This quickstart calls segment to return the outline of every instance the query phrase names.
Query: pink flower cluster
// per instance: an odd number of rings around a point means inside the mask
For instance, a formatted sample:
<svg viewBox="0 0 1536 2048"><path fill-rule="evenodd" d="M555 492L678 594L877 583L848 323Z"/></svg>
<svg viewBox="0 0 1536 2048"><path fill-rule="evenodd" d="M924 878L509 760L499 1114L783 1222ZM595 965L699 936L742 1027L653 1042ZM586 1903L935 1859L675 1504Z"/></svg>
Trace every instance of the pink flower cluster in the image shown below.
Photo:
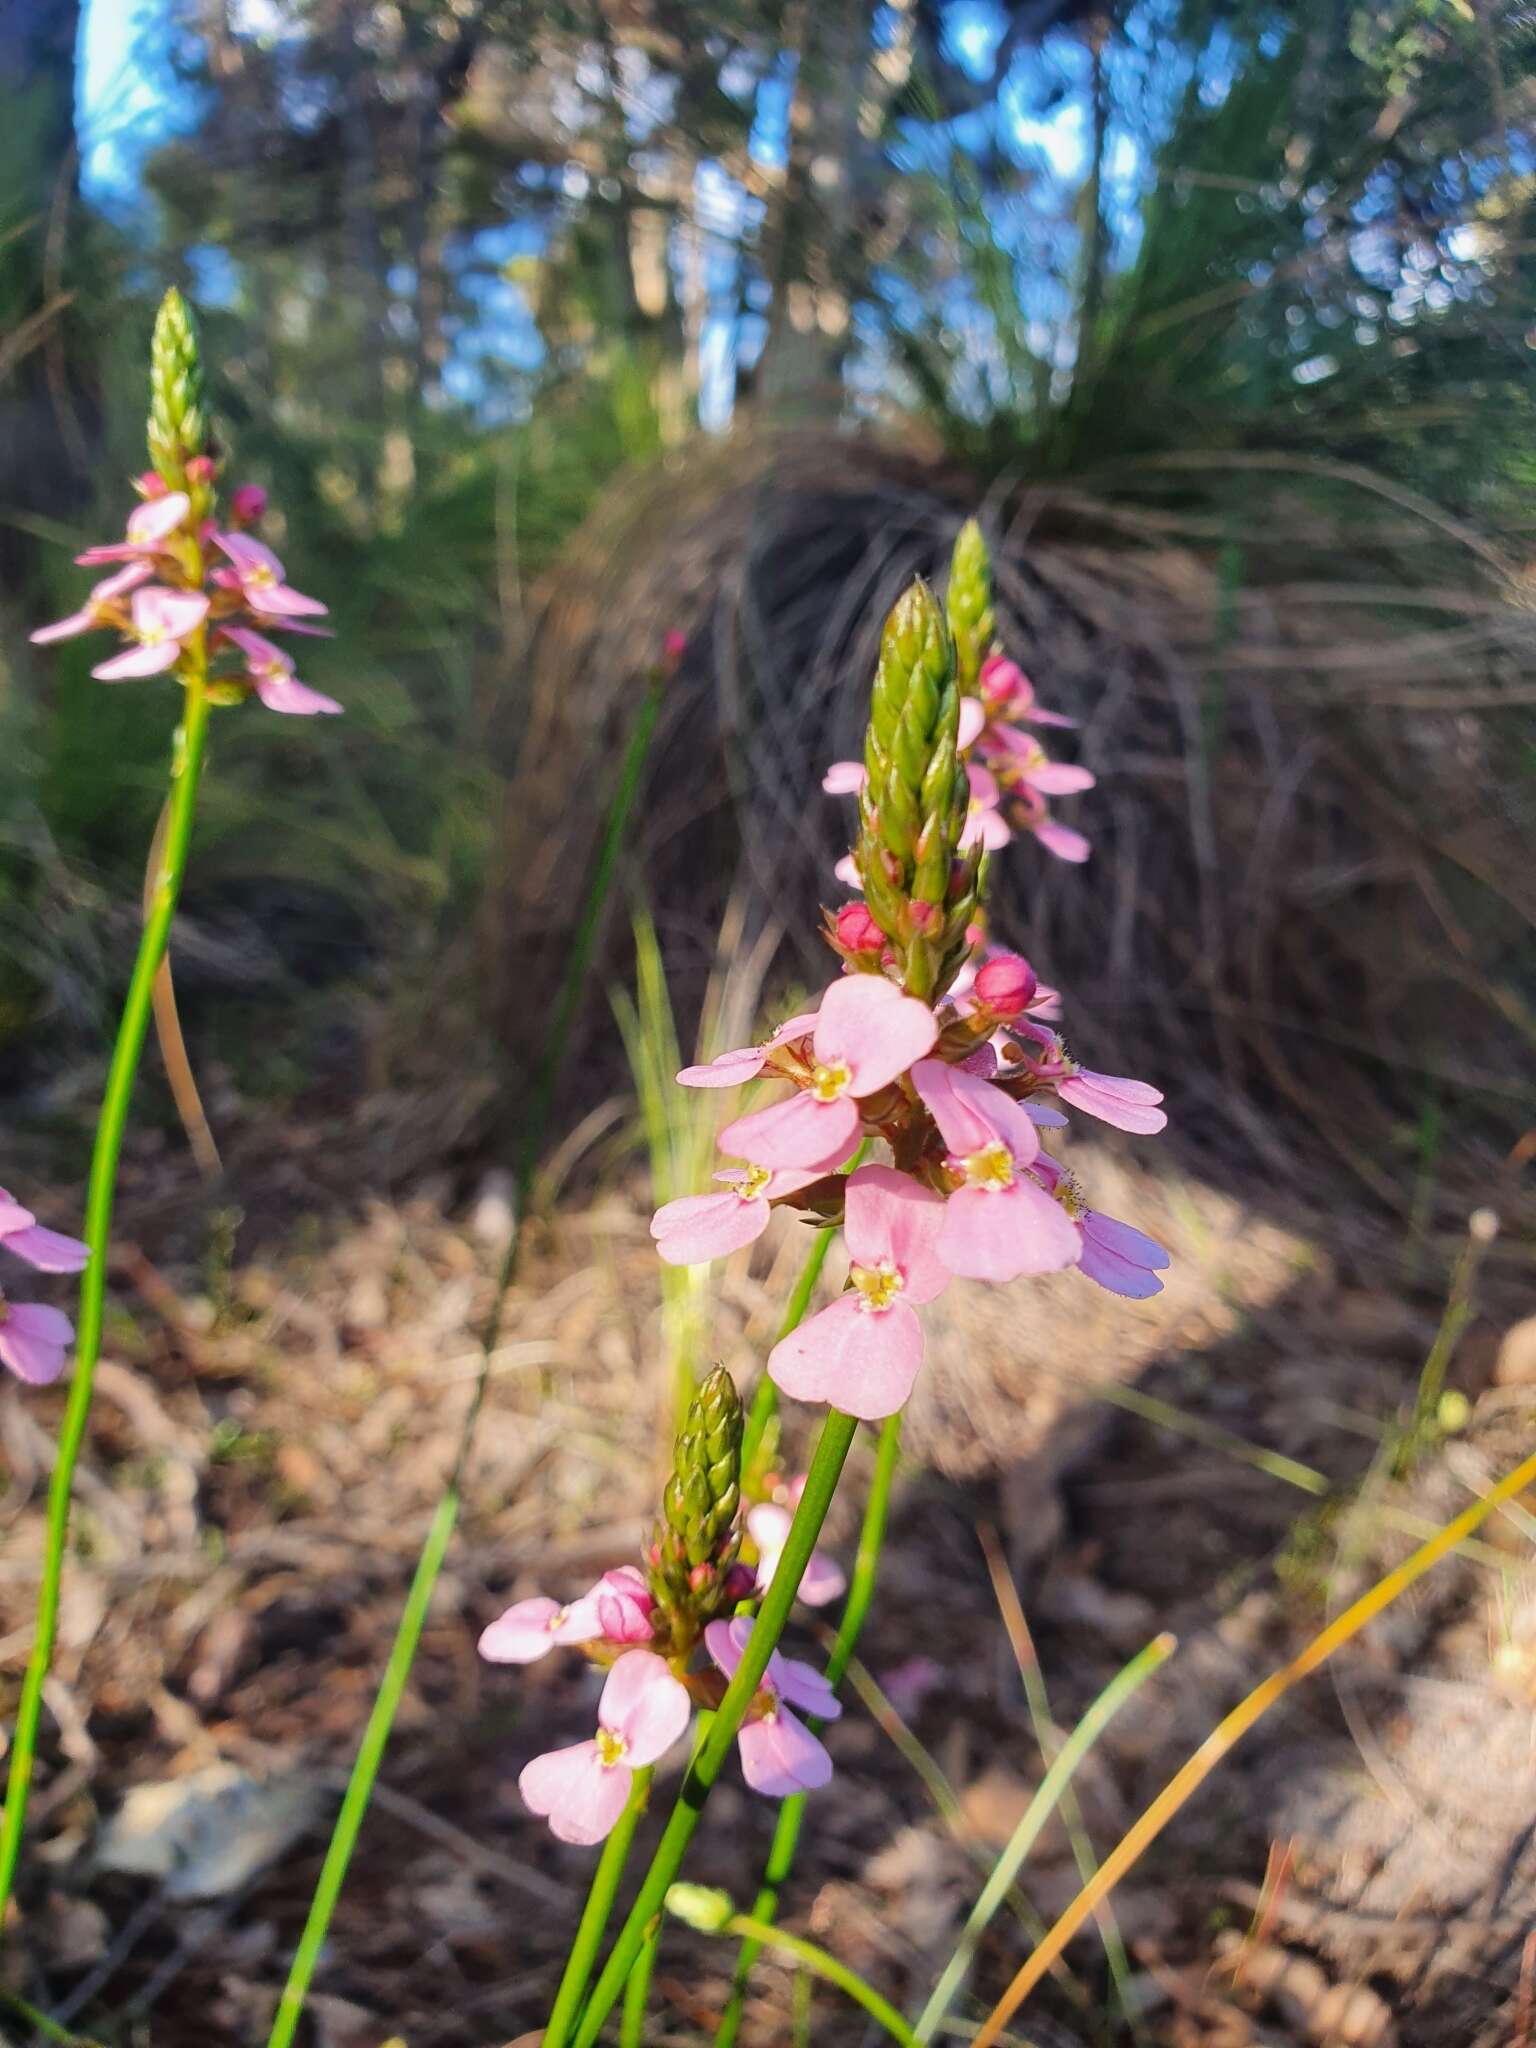
<svg viewBox="0 0 1536 2048"><path fill-rule="evenodd" d="M190 649L206 643L210 684L223 695L255 695L269 710L298 715L340 712L339 703L297 680L293 658L266 634L274 630L316 634L324 631L309 622L327 611L324 604L288 586L281 560L266 546L241 529L264 515L267 494L255 485L238 486L231 495L227 522L196 518L191 495L170 489L151 471L136 481L143 500L130 516L123 540L86 549L76 560L84 566L122 564L92 588L81 609L30 634L34 643L47 644L94 630L116 630L128 644L92 669L94 677L110 682L174 671ZM213 466L207 457L194 457L199 491L213 483Z"/></svg>
<svg viewBox="0 0 1536 2048"><path fill-rule="evenodd" d="M1066 1124L1059 1102L1127 1131L1152 1134L1165 1126L1158 1089L1081 1066L1040 1013L1057 1007L1022 957L996 952L935 1008L905 994L882 973L872 954L825 991L816 1010L794 1017L760 1047L736 1050L678 1075L684 1086L731 1086L765 1074L794 1084L786 1098L733 1120L720 1134L721 1148L747 1164L721 1173L722 1192L672 1201L658 1210L650 1227L664 1261L697 1263L738 1249L761 1235L773 1204L786 1200L824 1220L841 1220L850 1264L848 1291L775 1346L767 1370L782 1391L875 1421L905 1404L923 1359L924 1339L917 1309L958 1277L997 1283L1070 1267L1116 1293L1139 1299L1158 1292L1169 1256L1152 1238L1091 1208L1074 1176L1041 1149L1040 1131ZM884 1140L894 1163L862 1165L847 1178L834 1174L867 1139Z"/></svg>
<svg viewBox="0 0 1536 2048"><path fill-rule="evenodd" d="M0 1290L0 1361L27 1384L46 1385L59 1377L74 1333L70 1319L57 1309L41 1304L9 1301ZM68 1274L79 1272L90 1258L89 1248L82 1241L39 1225L33 1213L0 1187L0 1250L13 1254L41 1272Z"/></svg>
<svg viewBox="0 0 1536 2048"><path fill-rule="evenodd" d="M1033 686L1014 661L996 652L981 665L978 695L961 698L958 741L970 788L969 813L960 843L962 851L979 842L989 851L1000 849L1019 831L1031 832L1046 850L1069 863L1085 862L1091 849L1086 837L1054 820L1047 799L1088 791L1097 779L1083 767L1052 761L1029 727L1042 725L1071 728L1077 721L1037 705ZM863 786L867 772L860 761L833 762L821 784L828 795L856 794ZM849 887L861 887L856 861L851 853L838 863L836 873Z"/></svg>
<svg viewBox="0 0 1536 2048"><path fill-rule="evenodd" d="M521 1772L518 1785L527 1806L563 1841L587 1846L607 1837L625 1809L634 1771L657 1762L683 1735L695 1704L716 1705L722 1687L709 1673L688 1672L691 1648L666 1641L664 1623L643 1574L632 1566L607 1571L582 1597L565 1605L539 1595L516 1602L482 1632L479 1653L493 1663L530 1664L557 1647L577 1647L608 1672L597 1706L597 1726L592 1738L534 1757ZM789 1710L797 1705L826 1721L841 1712L826 1680L810 1666L775 1654L737 1737L744 1777L752 1788L775 1798L825 1785L832 1762L818 1739ZM757 1565L734 1567L730 1592L738 1601L763 1593L774 1575L803 1479L787 1490L788 1505L766 1500L747 1509L746 1526L759 1554ZM733 1675L753 1625L744 1617L713 1622L704 1629L704 1646L718 1672ZM816 1551L802 1579L799 1596L813 1606L840 1596L847 1582L834 1560Z"/></svg>

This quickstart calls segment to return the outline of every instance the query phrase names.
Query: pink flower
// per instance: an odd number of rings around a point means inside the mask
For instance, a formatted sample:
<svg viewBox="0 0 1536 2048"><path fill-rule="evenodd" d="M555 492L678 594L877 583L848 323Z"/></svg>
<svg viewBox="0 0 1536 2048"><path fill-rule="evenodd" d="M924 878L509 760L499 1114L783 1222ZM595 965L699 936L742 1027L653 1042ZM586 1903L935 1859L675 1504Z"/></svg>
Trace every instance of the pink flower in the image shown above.
<svg viewBox="0 0 1536 2048"><path fill-rule="evenodd" d="M95 678L111 681L161 673L173 667L182 654L185 641L202 626L209 609L209 599L200 592L174 590L158 585L148 585L134 590L131 609L132 629L137 644L91 669Z"/></svg>
<svg viewBox="0 0 1536 2048"><path fill-rule="evenodd" d="M1000 797L997 781L989 771L972 762L965 767L971 791L967 816L959 843L963 851L978 842L988 851L994 851L1009 843L1013 835L1010 827L998 808Z"/></svg>
<svg viewBox="0 0 1536 2048"><path fill-rule="evenodd" d="M793 1517L792 1509L775 1502L759 1502L748 1509L745 1520L748 1533L760 1553L756 1572L756 1591L760 1594L766 1591L776 1571ZM846 1578L840 1566L826 1552L814 1550L799 1585L798 1597L809 1606L822 1606L838 1598L846 1588Z"/></svg>
<svg viewBox="0 0 1536 2048"><path fill-rule="evenodd" d="M736 1049L722 1053L706 1065L694 1065L681 1070L675 1078L681 1085L710 1088L737 1086L759 1075L777 1048L809 1034L817 1019L813 1012L794 1016L779 1026L762 1045Z"/></svg>
<svg viewBox="0 0 1536 2048"><path fill-rule="evenodd" d="M689 1693L658 1655L640 1648L623 1655L612 1667L599 1700L597 1733L593 1739L534 1758L521 1772L518 1786L529 1809L547 1820L556 1838L578 1845L592 1845L609 1835L628 1803L634 1770L656 1763L686 1730L692 1709Z"/></svg>
<svg viewBox="0 0 1536 2048"><path fill-rule="evenodd" d="M233 490L230 497L229 509L232 522L241 525L256 523L264 516L268 501L267 493L262 486L244 483Z"/></svg>
<svg viewBox="0 0 1536 2048"><path fill-rule="evenodd" d="M134 489L145 499L157 499L166 495L169 488L159 473L153 470L149 470L132 479Z"/></svg>
<svg viewBox="0 0 1536 2048"><path fill-rule="evenodd" d="M964 754L972 747L980 736L987 722L986 707L978 697L967 695L960 700L957 745L959 753Z"/></svg>
<svg viewBox="0 0 1536 2048"><path fill-rule="evenodd" d="M845 1161L857 1146L860 1123L858 1101L890 1085L934 1044L938 1028L928 1007L876 974L855 974L834 984L824 995L816 1018L812 1042L815 1064L808 1085L785 1101L737 1120L721 1133L720 1146L755 1163L781 1168L828 1169Z"/></svg>
<svg viewBox="0 0 1536 2048"><path fill-rule="evenodd" d="M827 794L838 795L859 793L869 780L864 762L849 760L832 763L823 778L822 788Z"/></svg>
<svg viewBox="0 0 1536 2048"><path fill-rule="evenodd" d="M843 904L836 913L835 930L837 942L851 953L883 953L887 944L886 936L864 903L857 901Z"/></svg>
<svg viewBox="0 0 1536 2048"><path fill-rule="evenodd" d="M821 1743L790 1709L790 1704L823 1721L837 1719L842 1710L827 1680L810 1665L773 1652L753 1703L753 1717L743 1722L737 1738L744 1778L751 1788L767 1796L780 1798L825 1786L832 1776L832 1760ZM752 1634L753 1622L748 1616L712 1622L705 1630L706 1647L718 1667L729 1676L734 1675Z"/></svg>
<svg viewBox="0 0 1536 2048"><path fill-rule="evenodd" d="M1007 765L1006 779L1011 783L1022 784L1042 797L1060 796L1080 793L1096 787L1096 779L1090 771L1079 766L1052 761L1032 736L1016 727L1005 725L993 728L993 737L1011 758Z"/></svg>
<svg viewBox="0 0 1536 2048"><path fill-rule="evenodd" d="M33 1303L10 1303L0 1293L0 1360L23 1381L37 1386L53 1382L62 1372L66 1351L73 1340L73 1327L68 1317L55 1308Z"/></svg>
<svg viewBox="0 0 1536 2048"><path fill-rule="evenodd" d="M1028 1173L1040 1152L1036 1128L1024 1107L990 1082L934 1059L914 1067L912 1079L949 1149L951 1169L964 1175L964 1184L947 1198L936 1250L947 1270L957 1276L1004 1283L1025 1274L1053 1271L1077 1262L1082 1246L1069 1218Z"/></svg>
<svg viewBox="0 0 1536 2048"><path fill-rule="evenodd" d="M231 562L234 580L253 612L275 619L324 614L328 609L322 602L291 589L285 582L283 564L271 550L249 536L240 533L214 534L212 539Z"/></svg>
<svg viewBox="0 0 1536 2048"><path fill-rule="evenodd" d="M1022 1019L1014 1024L1015 1031L1041 1045L1044 1050L1029 1063L1037 1079L1050 1082L1063 1100L1098 1119L1130 1133L1152 1136L1166 1128L1167 1116L1158 1106L1164 1099L1162 1092L1149 1084L1131 1078L1104 1074L1082 1066L1070 1057L1061 1038L1044 1027Z"/></svg>
<svg viewBox="0 0 1536 2048"><path fill-rule="evenodd" d="M248 675L257 696L266 707L280 713L303 715L340 713L343 708L337 701L296 680L294 663L285 651L259 633L238 626L224 625L220 629L223 638L237 647L246 657Z"/></svg>
<svg viewBox="0 0 1536 2048"><path fill-rule="evenodd" d="M148 562L136 561L94 585L82 609L64 619L34 630L29 637L34 644L48 644L92 630L122 622L122 609L115 601L152 576L153 570Z"/></svg>
<svg viewBox="0 0 1536 2048"><path fill-rule="evenodd" d="M660 1257L671 1265L692 1265L725 1256L755 1241L767 1227L772 1202L794 1193L821 1177L817 1172L776 1172L763 1166L717 1173L713 1178L728 1184L725 1193L684 1197L663 1205L653 1217L650 1228Z"/></svg>
<svg viewBox="0 0 1536 2048"><path fill-rule="evenodd" d="M90 1249L82 1240L37 1225L34 1215L4 1189L0 1187L0 1248L21 1258L38 1270L54 1273L76 1273L89 1262Z"/></svg>
<svg viewBox="0 0 1536 2048"><path fill-rule="evenodd" d="M1058 858L1073 864L1081 864L1089 858L1092 846L1084 835L1046 816L1028 826L1045 849Z"/></svg>
<svg viewBox="0 0 1536 2048"><path fill-rule="evenodd" d="M492 1662L523 1664L538 1661L553 1648L602 1640L621 1643L648 1642L653 1632L649 1617L654 1603L641 1573L633 1567L622 1567L605 1574L582 1598L565 1606L549 1598L537 1596L515 1603L481 1633L478 1646L480 1655Z"/></svg>
<svg viewBox="0 0 1536 2048"><path fill-rule="evenodd" d="M1041 709L1036 703L1033 686L1016 663L1000 655L993 655L982 665L979 680L982 695L994 709L1009 711L1014 716L1039 724L1070 728L1077 725L1078 721L1066 715Z"/></svg>
<svg viewBox="0 0 1536 2048"><path fill-rule="evenodd" d="M850 852L842 857L835 865L833 871L836 878L852 889L861 890L863 886L862 877L854 855Z"/></svg>
<svg viewBox="0 0 1536 2048"><path fill-rule="evenodd" d="M190 517L191 503L186 493L177 491L150 498L134 509L126 523L126 541L89 548L75 557L80 565L93 565L114 561L128 561L150 557L165 552L165 543Z"/></svg>
<svg viewBox="0 0 1536 2048"><path fill-rule="evenodd" d="M686 652L688 643L686 635L676 628L665 633L663 645L664 655L667 661L675 665L681 661Z"/></svg>
<svg viewBox="0 0 1536 2048"><path fill-rule="evenodd" d="M1131 1299L1146 1299L1162 1291L1162 1282L1156 1276L1170 1265L1170 1255L1159 1243L1133 1227L1090 1208L1075 1177L1058 1163L1042 1154L1032 1170L1050 1190L1081 1233L1082 1250L1077 1269L1106 1290Z"/></svg>
<svg viewBox="0 0 1536 2048"><path fill-rule="evenodd" d="M777 1344L768 1359L768 1372L781 1390L795 1399L827 1402L864 1420L881 1420L905 1404L923 1359L923 1332L914 1306L933 1299L947 1285L951 1273L937 1251L947 1209L943 1199L892 1168L876 1165L859 1168L849 1179L843 1235L851 1262L849 1290Z"/></svg>

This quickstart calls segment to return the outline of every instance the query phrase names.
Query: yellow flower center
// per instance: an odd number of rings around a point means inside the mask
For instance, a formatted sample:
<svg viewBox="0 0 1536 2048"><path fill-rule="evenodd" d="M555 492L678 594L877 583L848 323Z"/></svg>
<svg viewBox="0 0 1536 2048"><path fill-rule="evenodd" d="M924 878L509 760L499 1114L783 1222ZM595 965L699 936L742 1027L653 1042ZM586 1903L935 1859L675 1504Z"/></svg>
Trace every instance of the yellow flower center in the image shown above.
<svg viewBox="0 0 1536 2048"><path fill-rule="evenodd" d="M884 1260L873 1266L852 1265L850 1273L851 1283L861 1298L858 1305L863 1311L877 1313L888 1310L904 1287L904 1278L892 1261Z"/></svg>
<svg viewBox="0 0 1536 2048"><path fill-rule="evenodd" d="M846 1062L839 1061L831 1064L817 1064L810 1085L810 1091L820 1102L830 1102L843 1095L851 1081L851 1070Z"/></svg>
<svg viewBox="0 0 1536 2048"><path fill-rule="evenodd" d="M1013 1158L1007 1147L1000 1141L995 1142L964 1158L962 1162L968 1185L992 1191L1002 1191L1012 1186L1015 1178Z"/></svg>
<svg viewBox="0 0 1536 2048"><path fill-rule="evenodd" d="M277 580L273 572L266 564L259 564L246 570L242 579L247 586L266 587L273 585Z"/></svg>
<svg viewBox="0 0 1536 2048"><path fill-rule="evenodd" d="M1081 1184L1070 1170L1063 1168L1060 1172L1052 1197L1060 1204L1073 1221L1078 1221L1089 1207L1086 1196Z"/></svg>
<svg viewBox="0 0 1536 2048"><path fill-rule="evenodd" d="M546 1624L546 1632L554 1634L562 1627L568 1618L569 1612L569 1607L561 1607L550 1617Z"/></svg>
<svg viewBox="0 0 1536 2048"><path fill-rule="evenodd" d="M163 628L150 625L139 630L137 636L143 645L154 645L164 640L167 636Z"/></svg>
<svg viewBox="0 0 1536 2048"><path fill-rule="evenodd" d="M751 1201L758 1197L771 1179L773 1170L760 1165L752 1165L748 1170L743 1180L736 1185L736 1193L741 1201Z"/></svg>
<svg viewBox="0 0 1536 2048"><path fill-rule="evenodd" d="M596 1744L601 1765L606 1769L611 1769L622 1761L627 1752L628 1744L624 1738L605 1728L599 1727L596 1736Z"/></svg>

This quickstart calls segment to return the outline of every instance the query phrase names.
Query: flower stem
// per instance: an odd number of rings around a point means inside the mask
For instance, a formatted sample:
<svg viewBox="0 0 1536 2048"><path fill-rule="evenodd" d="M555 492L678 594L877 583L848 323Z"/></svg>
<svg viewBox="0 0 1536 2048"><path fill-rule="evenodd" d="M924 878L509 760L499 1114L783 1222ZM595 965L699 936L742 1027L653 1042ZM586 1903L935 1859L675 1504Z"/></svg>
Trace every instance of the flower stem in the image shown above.
<svg viewBox="0 0 1536 2048"><path fill-rule="evenodd" d="M917 2048L918 2038L899 2012L861 1976L820 1946L748 1914L735 1914L721 1931L738 1936L755 1952L768 1945L799 1961L806 1969L840 1989L861 2006L882 2029L905 2048Z"/></svg>
<svg viewBox="0 0 1536 2048"><path fill-rule="evenodd" d="M632 731L559 996L529 1098L529 1108L516 1165L513 1223L481 1339L479 1368L458 1441L453 1467L428 1529L382 1679L360 1743L313 1898L266 2047L287 2048L293 2038L370 1799L461 1504L462 1485L489 1382L491 1360L498 1341L505 1298L516 1273L524 1215L564 1053L660 707L663 672L657 669Z"/></svg>
<svg viewBox="0 0 1536 2048"><path fill-rule="evenodd" d="M604 1845L543 2038L543 2048L562 2048L578 2015L582 1998L604 1933L636 1829L648 1802L654 1766L634 1771L629 1801Z"/></svg>
<svg viewBox="0 0 1536 2048"><path fill-rule="evenodd" d="M646 2010L659 1942L659 1927L646 1937L638 1959L626 1983L621 2022L620 2048L643 2048Z"/></svg>
<svg viewBox="0 0 1536 2048"><path fill-rule="evenodd" d="M1121 1707L1173 1652L1176 1640L1167 1632L1155 1638L1112 1679L1089 1707L1051 1763L970 1913L955 1949L915 2023L916 2042L928 2043L939 2029L964 1982L985 1931L1014 1882L1023 1863L1068 1788L1076 1768Z"/></svg>
<svg viewBox="0 0 1536 2048"><path fill-rule="evenodd" d="M889 1513L890 1498L900 1447L901 1417L899 1410L882 1423L875 1468L863 1519L855 1563L840 1625L828 1661L826 1675L835 1686L847 1673L872 1601ZM751 1917L757 1925L773 1922L780 1892L794 1862L807 1799L802 1792L783 1800ZM748 1938L743 1944L734 1973L731 1996L716 2033L715 2048L731 2048L740 2028L751 1970L763 1944L761 1939Z"/></svg>
<svg viewBox="0 0 1536 2048"><path fill-rule="evenodd" d="M575 2048L593 2048L673 1883L709 1795L786 1624L803 1575L818 1538L858 1425L855 1418L835 1409L827 1415L779 1563L738 1666L689 1769L638 1896L594 1988L575 2039Z"/></svg>
<svg viewBox="0 0 1536 2048"><path fill-rule="evenodd" d="M173 743L170 796L162 862L146 916L113 1050L92 1152L84 1234L92 1254L81 1276L75 1367L67 1398L48 1495L45 1556L36 1609L34 1641L17 1707L0 1840L0 1925L12 1890L21 1847L45 1685L56 1640L74 1477L88 1421L103 1324L108 1251L119 1162L133 1090L151 1011L156 975L165 956L187 862L205 747L209 710L202 633L188 644L183 715Z"/></svg>

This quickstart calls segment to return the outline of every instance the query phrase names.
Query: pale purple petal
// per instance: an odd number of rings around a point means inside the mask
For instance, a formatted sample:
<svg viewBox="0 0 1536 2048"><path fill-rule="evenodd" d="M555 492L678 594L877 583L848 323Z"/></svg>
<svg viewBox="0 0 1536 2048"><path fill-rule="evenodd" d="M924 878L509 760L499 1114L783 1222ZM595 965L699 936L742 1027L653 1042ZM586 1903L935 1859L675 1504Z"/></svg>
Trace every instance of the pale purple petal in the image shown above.
<svg viewBox="0 0 1536 2048"><path fill-rule="evenodd" d="M798 1400L829 1403L864 1420L881 1420L905 1404L923 1359L923 1333L915 1310L900 1298L881 1312L866 1311L859 1296L847 1293L777 1344L768 1359L768 1372L781 1391Z"/></svg>
<svg viewBox="0 0 1536 2048"><path fill-rule="evenodd" d="M8 1231L0 1214L0 1243L5 1251L15 1254L38 1270L53 1273L77 1273L89 1262L90 1248L81 1240L36 1224Z"/></svg>
<svg viewBox="0 0 1536 2048"><path fill-rule="evenodd" d="M1155 1275L1170 1264L1169 1253L1153 1239L1124 1223L1089 1209L1079 1220L1084 1244L1079 1269L1103 1288L1128 1298L1145 1299L1161 1291L1162 1283Z"/></svg>
<svg viewBox="0 0 1536 2048"><path fill-rule="evenodd" d="M26 1229L35 1223L35 1214L18 1202L8 1190L0 1188L0 1240L12 1232Z"/></svg>
<svg viewBox="0 0 1536 2048"><path fill-rule="evenodd" d="M875 974L856 974L834 983L822 999L814 1037L816 1059L826 1065L845 1063L851 1071L850 1091L855 1095L869 1095L886 1086L930 1050L937 1036L937 1025L929 1006L900 992L894 984ZM764 1163L809 1164L809 1159Z"/></svg>
<svg viewBox="0 0 1536 2048"><path fill-rule="evenodd" d="M655 1763L684 1734L691 1716L691 1696L660 1656L643 1649L634 1649L619 1658L610 1671L599 1702L599 1725L626 1743L625 1762L637 1768Z"/></svg>
<svg viewBox="0 0 1536 2048"><path fill-rule="evenodd" d="M276 583L283 582L285 574L282 563L272 550L249 535L234 533L224 534L216 533L213 537L215 543L234 565L242 581L249 576L266 576Z"/></svg>
<svg viewBox="0 0 1536 2048"><path fill-rule="evenodd" d="M937 1246L943 1223L944 1199L908 1176L881 1164L860 1167L849 1179L845 1212L844 1237L851 1261L861 1266L875 1266L888 1259L896 1265L903 1279L903 1301L915 1304L931 1300L948 1284L949 1270L938 1257Z"/></svg>
<svg viewBox="0 0 1536 2048"><path fill-rule="evenodd" d="M669 1265L684 1266L703 1263L729 1254L755 1241L767 1226L770 1214L768 1202L762 1198L745 1199L734 1193L681 1197L660 1207L649 1226L660 1256Z"/></svg>
<svg viewBox="0 0 1536 2048"><path fill-rule="evenodd" d="M590 1846L606 1838L618 1821L629 1799L633 1771L624 1763L604 1765L595 1739L588 1741L535 1757L519 1774L519 1791L532 1812L547 1819L556 1838L580 1846Z"/></svg>
<svg viewBox="0 0 1536 2048"><path fill-rule="evenodd" d="M1063 1208L1031 1180L1023 1179L1006 1188L966 1187L949 1196L938 1250L950 1272L956 1276L1004 1284L1023 1275L1050 1272L1078 1263L1082 1247L1081 1235Z"/></svg>
<svg viewBox="0 0 1536 2048"><path fill-rule="evenodd" d="M859 1113L848 1094L823 1103L807 1092L798 1092L787 1100L735 1120L720 1133L721 1150L769 1167L828 1171L844 1162L858 1146Z"/></svg>
<svg viewBox="0 0 1536 2048"><path fill-rule="evenodd" d="M768 1678L775 1690L792 1705L820 1720L831 1721L840 1718L842 1709L829 1680L813 1665L775 1652L770 1664Z"/></svg>
<svg viewBox="0 0 1536 2048"><path fill-rule="evenodd" d="M704 1633L705 1646L710 1656L720 1670L728 1677L734 1676L751 1629L751 1617L738 1617L734 1619L719 1619L708 1624Z"/></svg>
<svg viewBox="0 0 1536 2048"><path fill-rule="evenodd" d="M66 1352L73 1339L73 1327L68 1317L58 1310L40 1304L0 1302L0 1360L28 1384L41 1385L55 1381L62 1371Z"/></svg>
<svg viewBox="0 0 1536 2048"><path fill-rule="evenodd" d="M781 1798L826 1786L832 1775L832 1760L823 1745L787 1708L779 1708L773 1715L744 1723L737 1735L743 1776L750 1787L764 1796Z"/></svg>

